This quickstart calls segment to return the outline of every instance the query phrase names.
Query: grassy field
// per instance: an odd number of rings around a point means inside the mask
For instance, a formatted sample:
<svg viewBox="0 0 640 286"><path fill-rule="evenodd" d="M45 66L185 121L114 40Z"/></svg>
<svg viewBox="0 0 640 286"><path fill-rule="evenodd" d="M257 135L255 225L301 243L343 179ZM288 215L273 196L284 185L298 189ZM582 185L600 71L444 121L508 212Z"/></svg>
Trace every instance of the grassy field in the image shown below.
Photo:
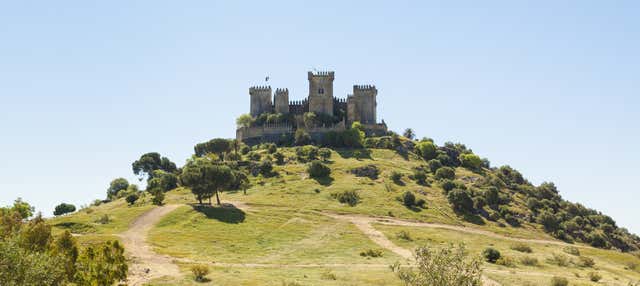
<svg viewBox="0 0 640 286"><path fill-rule="evenodd" d="M632 255L578 245L580 256L567 254L559 244L529 243L532 253L521 253L510 248L515 242L508 238L553 239L536 226L525 222L519 227L513 227L503 222L491 222L478 217L468 221L454 213L448 203L443 191L436 182L426 186L419 185L409 178L413 168L425 162L410 156L406 158L391 150L373 149L358 155L351 151L333 151L329 164L332 170L331 178L319 181L308 177L305 164L291 159L294 155L292 148L282 148L282 152L289 158L285 166L274 165L275 177L251 177L252 187L246 192L226 192L221 194L222 201L239 202L242 209L197 206L189 190L179 188L166 194L165 203L184 205L162 218L150 232L147 241L156 252L175 257L184 276L153 280L152 285L401 285L388 266L404 259L373 242L352 223L322 215L326 213L356 214L451 225L497 233L505 238L490 237L480 234L441 229L373 224L393 243L408 250L423 245L437 247L450 243L464 242L472 254L477 255L486 247L494 247L513 262L512 266L486 264L485 274L504 285L549 285L552 276L568 277L572 285L627 285L630 280L640 280L640 258ZM125 231L135 218L153 208L147 196L131 207L122 200L84 209L77 213L49 220L57 233L66 229L78 234L81 242L86 243L117 238L115 234ZM207 283L195 283L188 269L192 264L208 264L212 270ZM426 208L407 208L396 199L409 190L426 201ZM331 194L351 190L359 192L362 201L354 206L339 203ZM375 164L381 172L377 179L355 176L350 172L353 168ZM455 178L463 182L473 182L479 175L458 167ZM404 174L401 184L393 182L388 176L395 170ZM362 257L360 252L370 250L381 250L382 257ZM581 257L591 257L596 264L591 267L579 266ZM513 208L525 208L523 198L515 194ZM554 255L568 259L565 266L554 264L551 259ZM589 281L591 271L603 276L599 284ZM538 265L523 265L522 258L536 259ZM397 238L400 231L409 232L411 240ZM99 222L106 214L109 218L108 224Z"/></svg>

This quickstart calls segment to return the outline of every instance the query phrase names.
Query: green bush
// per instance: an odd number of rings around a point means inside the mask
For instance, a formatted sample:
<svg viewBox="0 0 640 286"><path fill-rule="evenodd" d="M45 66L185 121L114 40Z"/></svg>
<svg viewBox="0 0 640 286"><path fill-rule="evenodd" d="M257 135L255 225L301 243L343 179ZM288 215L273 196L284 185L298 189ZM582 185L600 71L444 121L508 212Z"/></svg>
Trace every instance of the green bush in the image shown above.
<svg viewBox="0 0 640 286"><path fill-rule="evenodd" d="M485 260L490 263L496 263L497 260L501 257L501 253L497 250L493 248L489 247L484 250L482 254Z"/></svg>
<svg viewBox="0 0 640 286"><path fill-rule="evenodd" d="M351 206L355 206L360 201L360 197L357 191L351 190L347 190L342 192L334 193L331 196L335 199L336 199L341 203L347 204Z"/></svg>
<svg viewBox="0 0 640 286"><path fill-rule="evenodd" d="M413 240L409 232L404 230L402 230L395 234L398 239L401 239L407 241L411 241Z"/></svg>
<svg viewBox="0 0 640 286"><path fill-rule="evenodd" d="M414 194L410 191L406 191L403 195L402 197L402 201L405 206L407 207L411 207L415 205L416 205L416 198Z"/></svg>
<svg viewBox="0 0 640 286"><path fill-rule="evenodd" d="M274 159L276 160L276 164L279 165L283 165L285 162L285 157L282 153L278 152L277 152L273 154Z"/></svg>
<svg viewBox="0 0 640 286"><path fill-rule="evenodd" d="M440 160L434 159L428 161L428 165L431 172L434 173L440 168L443 166Z"/></svg>
<svg viewBox="0 0 640 286"><path fill-rule="evenodd" d="M525 253L532 253L532 248L526 244L522 243L518 243L511 246L512 251L513 250Z"/></svg>
<svg viewBox="0 0 640 286"><path fill-rule="evenodd" d="M547 260L548 263L563 267L564 267L568 266L571 260L566 256L561 254L555 253L550 257Z"/></svg>
<svg viewBox="0 0 640 286"><path fill-rule="evenodd" d="M503 256L496 260L495 264L507 267L512 267L510 268L516 267L516 263L514 259L510 257L506 256Z"/></svg>
<svg viewBox="0 0 640 286"><path fill-rule="evenodd" d="M470 153L466 154L461 154L458 158L461 163L461 166L474 171L480 170L482 166L483 162L481 158L474 154Z"/></svg>
<svg viewBox="0 0 640 286"><path fill-rule="evenodd" d="M556 276L552 278L551 281L550 285L553 286L567 286L569 283L567 279L563 277L558 277Z"/></svg>
<svg viewBox="0 0 640 286"><path fill-rule="evenodd" d="M204 265L194 265L192 266L191 267L191 272L193 273L195 281L200 282L205 282L206 280L206 275L208 275L210 271L208 266Z"/></svg>
<svg viewBox="0 0 640 286"><path fill-rule="evenodd" d="M441 186L446 193L447 193L452 190L456 187L456 184L451 180L446 180L441 183Z"/></svg>
<svg viewBox="0 0 640 286"><path fill-rule="evenodd" d="M436 153L437 149L435 145L431 142L427 141L422 141L415 146L416 152L426 160L430 160L435 158L437 154Z"/></svg>
<svg viewBox="0 0 640 286"><path fill-rule="evenodd" d="M76 209L76 207L74 205L65 203L62 203L57 206L56 206L53 214L56 216L74 212Z"/></svg>
<svg viewBox="0 0 640 286"><path fill-rule="evenodd" d="M321 148L318 150L318 154L321 159L325 161L327 161L331 156L331 150L327 148Z"/></svg>
<svg viewBox="0 0 640 286"><path fill-rule="evenodd" d="M313 178L324 178L329 176L331 172L331 169L320 161L314 160L309 165L307 169L308 174Z"/></svg>
<svg viewBox="0 0 640 286"><path fill-rule="evenodd" d="M126 197L126 201L129 205L133 205L139 198L140 197L136 194L131 194Z"/></svg>
<svg viewBox="0 0 640 286"><path fill-rule="evenodd" d="M473 211L473 201L466 190L454 189L448 193L447 197L449 202L457 212L469 212Z"/></svg>
<svg viewBox="0 0 640 286"><path fill-rule="evenodd" d="M401 184L402 182L402 180L403 174L397 171L392 171L390 175L390 179L397 184Z"/></svg>
<svg viewBox="0 0 640 286"><path fill-rule="evenodd" d="M422 170L415 170L413 176L413 178L417 183L421 185L425 185L426 184L427 176L426 172Z"/></svg>
<svg viewBox="0 0 640 286"><path fill-rule="evenodd" d="M442 167L437 170L435 174L436 178L441 179L447 179L451 180L455 179L455 171L453 168L449 167Z"/></svg>
<svg viewBox="0 0 640 286"><path fill-rule="evenodd" d="M374 257L372 258L378 257L382 257L383 255L383 251L379 249L370 249L360 252L360 256L367 257Z"/></svg>
<svg viewBox="0 0 640 286"><path fill-rule="evenodd" d="M536 266L539 264L538 259L534 257L525 256L520 259L521 264L528 266Z"/></svg>

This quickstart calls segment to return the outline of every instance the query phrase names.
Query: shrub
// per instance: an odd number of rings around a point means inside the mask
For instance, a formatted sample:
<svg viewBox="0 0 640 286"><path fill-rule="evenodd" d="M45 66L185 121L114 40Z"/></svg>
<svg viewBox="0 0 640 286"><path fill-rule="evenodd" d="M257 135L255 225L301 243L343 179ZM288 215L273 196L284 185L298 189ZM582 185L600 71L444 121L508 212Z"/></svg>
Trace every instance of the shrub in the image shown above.
<svg viewBox="0 0 640 286"><path fill-rule="evenodd" d="M308 174L313 178L322 178L327 177L331 174L331 169L320 161L314 160L309 165L307 169Z"/></svg>
<svg viewBox="0 0 640 286"><path fill-rule="evenodd" d="M415 195L411 192L410 191L406 191L403 195L402 197L402 201L405 206L407 207L411 207L415 205L416 205L416 199Z"/></svg>
<svg viewBox="0 0 640 286"><path fill-rule="evenodd" d="M501 253L497 250L493 248L489 247L484 250L482 254L485 260L490 263L496 263L497 260L501 257Z"/></svg>
<svg viewBox="0 0 640 286"><path fill-rule="evenodd" d="M408 231L402 230L395 234L398 239L401 239L407 241L411 241L413 240Z"/></svg>
<svg viewBox="0 0 640 286"><path fill-rule="evenodd" d="M602 278L602 277L599 273L595 272L589 272L588 277L589 275L589 279L593 282L597 282L601 280Z"/></svg>
<svg viewBox="0 0 640 286"><path fill-rule="evenodd" d="M576 247L571 246L567 246L563 248L563 250L564 252L575 256L580 256L580 252L578 248Z"/></svg>
<svg viewBox="0 0 640 286"><path fill-rule="evenodd" d="M252 151L248 153L248 156L249 160L254 161L259 161L261 159L261 155L258 153L254 151Z"/></svg>
<svg viewBox="0 0 640 286"><path fill-rule="evenodd" d="M446 179L453 180L455 177L455 171L453 168L449 167L442 167L437 170L435 174L436 178L441 179Z"/></svg>
<svg viewBox="0 0 640 286"><path fill-rule="evenodd" d="M430 160L435 158L437 154L436 152L437 150L436 146L431 142L429 141L422 141L415 146L416 152L426 160Z"/></svg>
<svg viewBox="0 0 640 286"><path fill-rule="evenodd" d="M466 250L462 243L458 248L454 248L452 245L435 251L425 247L421 247L416 250L416 267L406 268L401 268L399 262L390 267L406 285L431 285L435 286L462 285L481 285L482 270L480 260L476 258L469 258Z"/></svg>
<svg viewBox="0 0 640 286"><path fill-rule="evenodd" d="M351 206L355 206L360 201L360 197L357 191L351 190L346 190L346 191L335 193L334 192L331 196L336 199L341 203L347 204Z"/></svg>
<svg viewBox="0 0 640 286"><path fill-rule="evenodd" d="M329 270L327 270L321 274L321 279L326 280L337 280L337 276Z"/></svg>
<svg viewBox="0 0 640 286"><path fill-rule="evenodd" d="M466 190L455 189L448 193L447 197L450 204L452 204L454 210L461 212L469 212L473 211L473 201Z"/></svg>
<svg viewBox="0 0 640 286"><path fill-rule="evenodd" d="M532 248L526 244L522 243L518 243L511 246L511 249L517 251L525 253L532 253Z"/></svg>
<svg viewBox="0 0 640 286"><path fill-rule="evenodd" d="M397 184L402 184L401 178L402 180L403 174L401 173L396 171L392 171L390 175L390 179L396 183Z"/></svg>
<svg viewBox="0 0 640 286"><path fill-rule="evenodd" d="M379 249L370 249L360 252L360 256L367 257L382 257L383 255L383 251Z"/></svg>
<svg viewBox="0 0 640 286"><path fill-rule="evenodd" d="M558 229L559 225L559 223L556 217L551 213L547 211L545 211L539 215L537 219L537 222L543 225L544 229L549 232L552 232Z"/></svg>
<svg viewBox="0 0 640 286"><path fill-rule="evenodd" d="M331 150L327 148L321 148L318 150L318 154L321 159L325 161L327 161L331 156Z"/></svg>
<svg viewBox="0 0 640 286"><path fill-rule="evenodd" d="M379 172L378 168L374 165L367 165L361 167L355 168L350 171L352 173L357 177L368 177L373 180L378 178Z"/></svg>
<svg viewBox="0 0 640 286"><path fill-rule="evenodd" d="M136 194L131 194L126 197L126 201L129 205L133 205L139 198L140 197Z"/></svg>
<svg viewBox="0 0 640 286"><path fill-rule="evenodd" d="M285 156L282 153L278 152L277 152L273 154L274 159L275 158L277 166L278 165L283 165L285 163L284 158L285 160Z"/></svg>
<svg viewBox="0 0 640 286"><path fill-rule="evenodd" d="M553 286L567 286L569 283L567 279L563 277L559 277L555 276L551 279L551 281L550 285Z"/></svg>
<svg viewBox="0 0 640 286"><path fill-rule="evenodd" d="M273 166L270 160L262 160L258 166L259 170L259 173L265 177L270 176L273 170Z"/></svg>
<svg viewBox="0 0 640 286"><path fill-rule="evenodd" d="M516 267L516 264L513 258L505 256L503 256L496 260L495 264L500 265L507 267Z"/></svg>
<svg viewBox="0 0 640 286"><path fill-rule="evenodd" d="M440 168L443 166L440 160L437 159L433 159L428 161L428 165L431 172L434 173Z"/></svg>
<svg viewBox="0 0 640 286"><path fill-rule="evenodd" d="M195 265L191 266L191 272L193 273L195 281L200 282L205 282L206 280L206 275L208 275L210 270L209 270L208 266L204 265Z"/></svg>
<svg viewBox="0 0 640 286"><path fill-rule="evenodd" d="M578 261L578 266L583 267L588 267L590 268L594 266L595 265L595 261L592 258L581 256Z"/></svg>
<svg viewBox="0 0 640 286"><path fill-rule="evenodd" d="M461 154L458 158L460 161L462 166L468 169L476 171L481 169L483 163L481 158L474 154L470 153L468 154Z"/></svg>
<svg viewBox="0 0 640 286"><path fill-rule="evenodd" d="M525 256L520 259L521 264L528 266L537 266L538 264L538 259L534 257Z"/></svg>
<svg viewBox="0 0 640 286"><path fill-rule="evenodd" d="M273 154L277 152L277 147L276 145L272 143L267 143L269 144L266 144L265 148L269 154Z"/></svg>
<svg viewBox="0 0 640 286"><path fill-rule="evenodd" d="M151 193L153 194L152 201L152 203L155 205L162 205L165 197L165 193L160 190L155 190Z"/></svg>
<svg viewBox="0 0 640 286"><path fill-rule="evenodd" d="M427 176L426 172L422 170L415 170L413 176L413 178L417 183L421 185L425 185L426 184Z"/></svg>
<svg viewBox="0 0 640 286"><path fill-rule="evenodd" d="M456 187L456 184L451 180L446 180L441 183L441 186L446 193L447 193L452 190Z"/></svg>
<svg viewBox="0 0 640 286"><path fill-rule="evenodd" d="M565 267L569 265L570 261L570 260L567 256L560 254L554 253L547 261L548 261L548 263L557 265L558 266Z"/></svg>
<svg viewBox="0 0 640 286"><path fill-rule="evenodd" d="M416 206L418 206L422 208L425 208L426 201L423 199L418 199L416 202Z"/></svg>

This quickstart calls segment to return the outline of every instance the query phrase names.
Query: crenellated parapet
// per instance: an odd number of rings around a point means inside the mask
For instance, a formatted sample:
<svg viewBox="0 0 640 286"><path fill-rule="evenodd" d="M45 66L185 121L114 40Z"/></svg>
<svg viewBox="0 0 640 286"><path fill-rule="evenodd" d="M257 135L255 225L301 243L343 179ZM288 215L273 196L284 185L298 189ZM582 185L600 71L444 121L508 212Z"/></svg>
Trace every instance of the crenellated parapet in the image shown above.
<svg viewBox="0 0 640 286"><path fill-rule="evenodd" d="M275 90L274 103L274 108L276 113L288 114L290 112L289 105L289 93L288 89L284 88L279 88Z"/></svg>
<svg viewBox="0 0 640 286"><path fill-rule="evenodd" d="M263 113L272 112L272 90L270 86L254 86L249 88L250 100L250 112L251 116L257 116Z"/></svg>

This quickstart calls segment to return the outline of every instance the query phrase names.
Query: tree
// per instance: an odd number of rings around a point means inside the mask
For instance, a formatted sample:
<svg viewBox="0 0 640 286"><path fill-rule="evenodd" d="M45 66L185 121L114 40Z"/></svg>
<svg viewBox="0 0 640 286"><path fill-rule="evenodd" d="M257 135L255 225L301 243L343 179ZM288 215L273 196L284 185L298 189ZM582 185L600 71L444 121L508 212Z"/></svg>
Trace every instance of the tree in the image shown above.
<svg viewBox="0 0 640 286"><path fill-rule="evenodd" d="M126 190L129 186L129 182L124 178L116 178L110 182L110 186L107 190L107 198L111 200L117 198L119 192L123 190Z"/></svg>
<svg viewBox="0 0 640 286"><path fill-rule="evenodd" d="M112 285L116 282L126 280L128 268L124 254L124 249L118 241L109 241L96 246L89 246L78 258L76 263L78 271L75 276L75 282L79 285Z"/></svg>
<svg viewBox="0 0 640 286"><path fill-rule="evenodd" d="M500 197L498 189L495 187L489 187L488 189L484 191L484 197L487 204L495 208L496 207L500 204Z"/></svg>
<svg viewBox="0 0 640 286"><path fill-rule="evenodd" d="M210 199L215 194L216 196L217 204L220 205L219 192L228 187L233 181L233 175L231 169L225 165L218 165L211 161L205 158L198 158L195 160L191 161L184 167L179 179L181 185L189 187L201 205L203 199Z"/></svg>
<svg viewBox="0 0 640 286"><path fill-rule="evenodd" d="M543 225L544 229L549 232L552 232L558 229L559 225L559 222L557 218L551 213L547 211L543 211L537 218L537 222Z"/></svg>
<svg viewBox="0 0 640 286"><path fill-rule="evenodd" d="M126 197L126 200L129 205L133 205L139 198L138 194L134 194L136 193L132 194L131 194Z"/></svg>
<svg viewBox="0 0 640 286"><path fill-rule="evenodd" d="M437 149L434 143L433 143L429 141L422 141L417 144L415 148L420 156L422 156L426 161L436 158L437 154Z"/></svg>
<svg viewBox="0 0 640 286"><path fill-rule="evenodd" d="M177 184L178 180L177 176L175 174L166 172L161 170L154 170L153 173L153 177L148 182L146 190L151 193L153 193L156 191L162 192L166 192L171 190L177 188Z"/></svg>
<svg viewBox="0 0 640 286"><path fill-rule="evenodd" d="M17 198L14 202L13 206L12 206L11 210L16 212L20 215L22 219L26 219L32 216L35 210L35 208L28 203L22 200L22 198Z"/></svg>
<svg viewBox="0 0 640 286"><path fill-rule="evenodd" d="M414 129L408 128L404 130L403 136L406 137L408 139L413 140L415 138L415 134L413 130Z"/></svg>
<svg viewBox="0 0 640 286"><path fill-rule="evenodd" d="M476 171L480 170L483 164L483 162L481 158L476 155L471 153L466 153L468 154L461 154L459 157L459 162L460 160L462 166L466 168L471 170Z"/></svg>
<svg viewBox="0 0 640 286"><path fill-rule="evenodd" d="M236 120L237 127L250 127L254 122L254 120L252 116L248 114L241 114Z"/></svg>
<svg viewBox="0 0 640 286"><path fill-rule="evenodd" d="M153 170L160 170L171 173L176 173L177 169L176 165L167 158L162 156L159 153L153 152L142 155L139 160L137 160L132 163L132 167L134 174L141 176L141 178L146 175L150 180L153 176Z"/></svg>
<svg viewBox="0 0 640 286"><path fill-rule="evenodd" d="M311 178L323 178L329 176L331 172L331 169L321 162L317 160L313 160L308 166L307 171Z"/></svg>
<svg viewBox="0 0 640 286"><path fill-rule="evenodd" d="M219 157L224 159L224 153L229 152L232 146L231 140L226 139L222 138L215 138L203 143L199 143L194 146L195 156L202 157L210 153L216 154Z"/></svg>
<svg viewBox="0 0 640 286"><path fill-rule="evenodd" d="M440 160L436 159L431 159L433 160L429 160L427 163L431 172L434 173L440 168L443 166Z"/></svg>
<svg viewBox="0 0 640 286"><path fill-rule="evenodd" d="M413 268L401 268L399 262L391 266L392 270L397 273L398 277L408 286L478 286L482 285L482 271L481 266L482 262L476 257L469 258L468 253L465 248L464 244L460 244L457 248L452 245L439 249L431 249L427 247L419 247L416 251L415 255L416 259L415 273Z"/></svg>
<svg viewBox="0 0 640 286"><path fill-rule="evenodd" d="M74 205L65 203L62 203L56 206L53 214L56 216L57 216L69 213L75 212L76 208Z"/></svg>
<svg viewBox="0 0 640 286"><path fill-rule="evenodd" d="M473 201L470 196L468 192L465 190L458 189L454 189L448 193L447 197L449 202L457 212L469 212L473 211Z"/></svg>

